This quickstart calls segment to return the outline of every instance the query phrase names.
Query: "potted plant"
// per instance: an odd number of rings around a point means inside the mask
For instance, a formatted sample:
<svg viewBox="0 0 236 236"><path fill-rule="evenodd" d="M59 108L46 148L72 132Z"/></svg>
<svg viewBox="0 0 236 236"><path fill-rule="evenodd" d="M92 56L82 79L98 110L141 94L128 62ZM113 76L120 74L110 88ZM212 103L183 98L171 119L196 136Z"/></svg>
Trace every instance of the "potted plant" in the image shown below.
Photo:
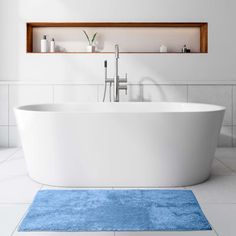
<svg viewBox="0 0 236 236"><path fill-rule="evenodd" d="M94 42L96 38L97 34L97 32L94 34L93 35L91 40L90 38L85 30L83 30L84 33L88 41L89 44L86 48L88 53L89 52L95 52L95 47Z"/></svg>

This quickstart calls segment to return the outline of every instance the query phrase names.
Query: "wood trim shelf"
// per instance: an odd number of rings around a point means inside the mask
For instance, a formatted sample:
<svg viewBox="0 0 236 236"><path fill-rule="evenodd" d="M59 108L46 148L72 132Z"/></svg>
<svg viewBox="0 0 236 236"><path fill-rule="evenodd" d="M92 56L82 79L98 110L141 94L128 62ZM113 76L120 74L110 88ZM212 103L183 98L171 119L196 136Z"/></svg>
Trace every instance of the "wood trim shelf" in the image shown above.
<svg viewBox="0 0 236 236"><path fill-rule="evenodd" d="M180 28L195 27L200 28L200 52L197 53L208 53L208 22L30 22L26 24L27 32L26 39L27 37L26 47L27 53L37 53L33 52L33 29L39 27L125 27L166 27L164 28L171 27L176 27ZM72 53L77 54L84 54L88 52L57 52L61 54L68 54ZM156 54L161 52L122 52L125 53L144 53L148 54L149 53ZM171 52L170 54L176 54L182 52ZM98 53L113 53L111 52L95 52ZM95 54L93 53L87 53L90 54ZM56 53L51 53L54 54Z"/></svg>
<svg viewBox="0 0 236 236"><path fill-rule="evenodd" d="M52 52L54 53L48 52L43 53L41 52L29 52L29 54L53 54L51 55L56 54L114 54L114 52L107 52L103 51L105 52ZM184 55L193 54L205 54L201 52L181 53L183 52L163 52L165 53L157 52L118 52L121 54L186 54Z"/></svg>

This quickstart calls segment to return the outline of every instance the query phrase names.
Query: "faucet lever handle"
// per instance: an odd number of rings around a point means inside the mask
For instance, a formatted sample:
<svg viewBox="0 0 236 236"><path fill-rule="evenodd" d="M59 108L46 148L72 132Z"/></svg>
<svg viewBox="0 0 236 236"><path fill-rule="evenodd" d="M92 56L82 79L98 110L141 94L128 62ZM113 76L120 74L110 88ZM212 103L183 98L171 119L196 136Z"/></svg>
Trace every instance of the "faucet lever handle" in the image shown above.
<svg viewBox="0 0 236 236"><path fill-rule="evenodd" d="M125 90L126 96L127 94L127 89L128 91L127 85L120 85L119 88L119 90Z"/></svg>
<svg viewBox="0 0 236 236"><path fill-rule="evenodd" d="M125 75L125 78L121 79L119 79L119 82L122 83L127 83L128 79L127 81L127 72Z"/></svg>

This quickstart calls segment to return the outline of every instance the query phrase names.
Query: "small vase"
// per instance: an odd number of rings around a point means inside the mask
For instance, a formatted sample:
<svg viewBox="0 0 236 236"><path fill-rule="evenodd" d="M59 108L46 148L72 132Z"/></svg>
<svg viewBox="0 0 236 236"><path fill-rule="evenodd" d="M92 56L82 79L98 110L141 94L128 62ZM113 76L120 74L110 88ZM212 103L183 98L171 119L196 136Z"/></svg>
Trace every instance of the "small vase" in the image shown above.
<svg viewBox="0 0 236 236"><path fill-rule="evenodd" d="M91 45L88 45L86 48L87 52L95 52L95 46Z"/></svg>
<svg viewBox="0 0 236 236"><path fill-rule="evenodd" d="M165 45L161 45L160 50L161 53L167 53L168 51L167 47Z"/></svg>

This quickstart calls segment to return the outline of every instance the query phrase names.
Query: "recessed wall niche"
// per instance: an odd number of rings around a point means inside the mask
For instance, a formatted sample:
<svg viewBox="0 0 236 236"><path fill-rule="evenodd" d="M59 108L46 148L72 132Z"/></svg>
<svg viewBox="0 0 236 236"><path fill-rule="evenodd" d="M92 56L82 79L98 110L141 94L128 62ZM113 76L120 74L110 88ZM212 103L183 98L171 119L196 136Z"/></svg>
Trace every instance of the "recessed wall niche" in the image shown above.
<svg viewBox="0 0 236 236"><path fill-rule="evenodd" d="M119 44L121 53L159 53L161 44L168 47L168 53L180 53L184 45L191 49L191 53L208 53L208 23L188 23L184 22L178 23L136 22L129 23L125 22L119 23L111 22L107 23L103 22L99 23L77 23L73 22L63 23L35 22L33 23L27 23L27 53L40 53L40 41L46 33L48 40L55 37L56 45L56 53L86 53L87 40L83 32L84 29L90 35L96 32L98 33L95 43L96 47L96 53L112 53L114 50L114 45Z"/></svg>

